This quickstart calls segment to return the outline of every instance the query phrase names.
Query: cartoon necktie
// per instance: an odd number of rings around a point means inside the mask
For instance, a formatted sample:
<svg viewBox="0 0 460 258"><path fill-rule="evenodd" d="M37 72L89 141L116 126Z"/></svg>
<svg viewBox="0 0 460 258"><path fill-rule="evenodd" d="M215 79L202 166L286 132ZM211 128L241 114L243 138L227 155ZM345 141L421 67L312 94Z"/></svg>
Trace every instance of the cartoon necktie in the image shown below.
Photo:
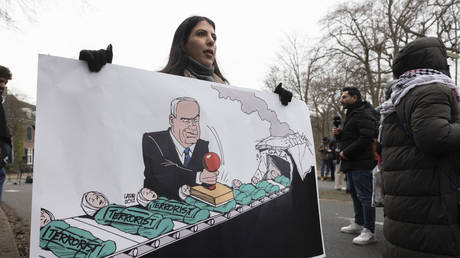
<svg viewBox="0 0 460 258"><path fill-rule="evenodd" d="M184 167L187 167L190 162L191 158L189 154L190 150L190 149L188 146L187 149L186 147L184 151L185 155L184 162Z"/></svg>

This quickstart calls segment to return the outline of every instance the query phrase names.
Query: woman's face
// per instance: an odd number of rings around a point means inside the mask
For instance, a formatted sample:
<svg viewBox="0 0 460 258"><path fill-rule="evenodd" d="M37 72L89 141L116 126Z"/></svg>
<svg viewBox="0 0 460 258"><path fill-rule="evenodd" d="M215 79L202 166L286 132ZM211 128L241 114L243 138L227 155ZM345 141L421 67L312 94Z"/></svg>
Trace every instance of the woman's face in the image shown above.
<svg viewBox="0 0 460 258"><path fill-rule="evenodd" d="M216 48L215 42L216 40L216 35L213 27L208 22L204 21L199 21L192 30L189 36L185 45L185 50L188 55L197 61L204 66L211 67L215 60Z"/></svg>

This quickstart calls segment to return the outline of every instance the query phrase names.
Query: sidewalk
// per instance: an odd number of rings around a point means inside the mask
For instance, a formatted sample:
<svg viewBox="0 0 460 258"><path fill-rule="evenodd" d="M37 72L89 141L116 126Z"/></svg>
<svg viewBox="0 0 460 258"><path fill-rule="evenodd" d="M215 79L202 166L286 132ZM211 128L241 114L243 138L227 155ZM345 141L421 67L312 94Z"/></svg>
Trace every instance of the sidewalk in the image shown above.
<svg viewBox="0 0 460 258"><path fill-rule="evenodd" d="M28 257L29 252L30 230L30 217L32 184L25 184L25 175L23 175L22 180L18 180L18 176L14 175L12 176L8 176L3 186L2 202L0 208L0 258L7 257Z"/></svg>
<svg viewBox="0 0 460 258"><path fill-rule="evenodd" d="M11 229L9 224L8 219L2 208L0 206L0 251L1 257L9 257L13 258L15 257L19 257L19 255L14 238L13 233Z"/></svg>
<svg viewBox="0 0 460 258"><path fill-rule="evenodd" d="M350 194L345 191L340 190L336 190L334 187L334 182L332 181L322 181L318 179L317 181L318 185L319 198L322 199L331 199L343 201L352 201L351 196Z"/></svg>

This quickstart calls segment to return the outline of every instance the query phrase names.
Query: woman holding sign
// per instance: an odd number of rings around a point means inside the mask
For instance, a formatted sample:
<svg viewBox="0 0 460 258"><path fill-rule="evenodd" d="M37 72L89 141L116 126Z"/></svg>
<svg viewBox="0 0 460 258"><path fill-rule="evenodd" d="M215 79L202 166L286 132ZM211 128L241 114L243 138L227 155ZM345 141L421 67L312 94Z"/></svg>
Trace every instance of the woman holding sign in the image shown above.
<svg viewBox="0 0 460 258"><path fill-rule="evenodd" d="M176 30L171 47L168 63L160 72L221 83L229 83L220 71L216 59L216 43L215 24L211 19L201 16L191 16L183 21ZM80 51L79 59L87 61L90 71L97 72L107 63L112 63L112 45L108 45L107 49L93 50L84 50ZM292 93L286 90L279 84L274 92L278 94L283 105L287 105L292 99Z"/></svg>

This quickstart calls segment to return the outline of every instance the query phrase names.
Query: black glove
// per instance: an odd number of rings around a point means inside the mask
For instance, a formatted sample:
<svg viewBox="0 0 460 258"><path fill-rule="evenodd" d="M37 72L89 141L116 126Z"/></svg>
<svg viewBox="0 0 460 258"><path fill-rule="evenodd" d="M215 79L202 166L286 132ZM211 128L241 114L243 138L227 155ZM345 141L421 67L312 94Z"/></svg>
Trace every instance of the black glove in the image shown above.
<svg viewBox="0 0 460 258"><path fill-rule="evenodd" d="M83 60L87 62L90 71L93 72L99 72L103 66L107 63L111 63L113 57L112 46L113 45L109 44L106 50L102 49L98 50L81 50L79 56L79 60Z"/></svg>
<svg viewBox="0 0 460 258"><path fill-rule="evenodd" d="M278 94L280 100L283 105L287 106L290 101L292 100L293 95L290 91L285 89L282 87L282 83L279 83L277 87L275 88L274 93Z"/></svg>

